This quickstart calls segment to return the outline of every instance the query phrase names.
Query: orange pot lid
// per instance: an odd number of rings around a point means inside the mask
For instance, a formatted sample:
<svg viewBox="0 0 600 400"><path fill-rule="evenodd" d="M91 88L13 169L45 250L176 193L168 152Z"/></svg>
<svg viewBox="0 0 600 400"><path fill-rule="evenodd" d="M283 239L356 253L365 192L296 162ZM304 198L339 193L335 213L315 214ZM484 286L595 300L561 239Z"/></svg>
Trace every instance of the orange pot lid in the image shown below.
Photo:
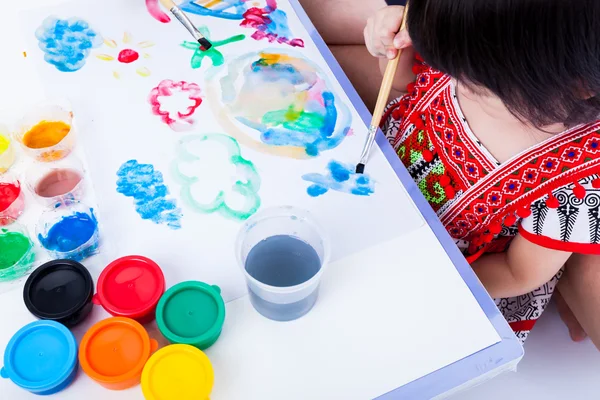
<svg viewBox="0 0 600 400"><path fill-rule="evenodd" d="M121 317L112 317L99 322L92 326L86 333L81 342L79 352L79 362L84 372L93 379L102 383L117 383L135 378L140 375L146 362L152 353L158 346L157 342L151 339L142 325L132 319Z"/></svg>

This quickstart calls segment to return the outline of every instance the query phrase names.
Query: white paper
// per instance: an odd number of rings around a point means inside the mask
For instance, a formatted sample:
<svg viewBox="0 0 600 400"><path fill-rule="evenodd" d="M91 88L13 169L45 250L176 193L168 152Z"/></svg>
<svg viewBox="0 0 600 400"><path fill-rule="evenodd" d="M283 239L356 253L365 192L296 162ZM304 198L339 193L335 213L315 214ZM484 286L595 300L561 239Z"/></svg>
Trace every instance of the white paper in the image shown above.
<svg viewBox="0 0 600 400"><path fill-rule="evenodd" d="M163 25L151 17L142 1L84 0L22 14L23 29L30 52L27 57L34 63L48 93L68 98L73 103L98 200L104 240L114 244L114 257L130 254L141 254L156 260L164 270L169 285L190 278L221 286L226 301L238 297L245 291L242 276L234 256L234 240L242 222L219 213L198 213L181 199L182 183L172 174L178 141L188 135L218 134L235 136L234 130L261 142L254 130L235 121L234 128L218 123L215 116L219 112L221 89L218 81L224 71L215 71L207 58L200 69L192 69L190 63L194 51L180 46L183 41L192 41L191 35L175 20ZM238 34L247 35L244 40L216 47L224 56L226 69L233 60L246 54L265 50L304 57L326 73L327 84L338 100L338 126L343 117L351 119L352 135L347 137L336 147L310 159L296 159L264 153L240 139L240 156L252 162L260 178L260 208L282 205L292 205L311 210L332 236L332 260L337 259L406 233L424 223L398 179L378 148L374 150L367 171L375 182L373 195L363 197L331 190L315 198L308 195L306 189L312 184L301 177L307 174L324 172L331 159L355 165L366 137L366 128L287 2L279 1L279 9L286 11L292 36L304 40L304 48L250 38L255 30L238 26L241 21L188 14L196 25L208 27L213 42ZM117 171L127 160L136 160L141 164L151 164L160 172L173 200L182 211L181 229L175 230L166 225L143 220L136 212L133 199L117 192ZM62 19L77 18L85 21L106 40L103 45L92 49L83 66L75 72L61 72L45 60L34 33L49 15ZM148 98L163 79L196 84L203 100L189 119L178 119L175 109L181 108L184 114L193 103L180 96L163 97L159 110L172 124L165 123L162 116L153 114ZM216 156L194 166L200 181L190 190L198 194L219 190L218 185L232 185L223 181L223 159ZM119 62L116 56L125 48L137 50L140 58L128 64ZM244 201L228 193L228 202L239 206ZM135 72L140 69L150 76L144 77Z"/></svg>

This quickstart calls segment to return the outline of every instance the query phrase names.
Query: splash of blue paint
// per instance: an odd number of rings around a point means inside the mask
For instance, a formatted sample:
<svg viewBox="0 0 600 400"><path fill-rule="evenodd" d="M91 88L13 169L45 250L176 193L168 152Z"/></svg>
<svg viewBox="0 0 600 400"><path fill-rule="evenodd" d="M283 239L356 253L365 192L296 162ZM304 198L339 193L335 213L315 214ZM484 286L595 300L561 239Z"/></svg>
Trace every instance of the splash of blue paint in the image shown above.
<svg viewBox="0 0 600 400"><path fill-rule="evenodd" d="M211 8L204 7L196 3L197 0L186 0L180 4L180 7L183 11L199 15L211 16L216 17L233 20L239 20L243 18L243 14L249 7L249 2L246 0L223 0L218 4L211 6Z"/></svg>
<svg viewBox="0 0 600 400"><path fill-rule="evenodd" d="M51 251L59 253L67 253L75 250L87 243L96 235L97 237L98 224L92 209L90 209L90 213L80 212L75 212L70 215L64 216L49 229L45 238L42 234L38 234L38 238L43 247ZM96 238L85 248L66 257L76 260L81 260L96 252L98 245L98 239Z"/></svg>
<svg viewBox="0 0 600 400"><path fill-rule="evenodd" d="M45 61L55 66L59 71L66 72L71 72L76 71L83 67L92 48L99 47L103 42L102 37L90 27L86 21L80 19L74 18L68 20L58 19L54 17L48 17L36 31L35 35L39 42L39 46L42 51L46 53L44 57Z"/></svg>
<svg viewBox="0 0 600 400"><path fill-rule="evenodd" d="M313 173L304 175L301 179L314 183L307 188L307 193L312 197L317 197L326 193L330 190L361 196L368 196L374 193L374 181L368 175L362 174L356 174L353 166L349 164L344 164L334 160L327 165L328 170L326 174Z"/></svg>
<svg viewBox="0 0 600 400"><path fill-rule="evenodd" d="M161 172L155 170L153 165L149 164L140 164L135 160L131 160L124 163L117 172L117 192L134 198L137 213L144 219L150 220L156 224L165 224L173 229L177 229L181 228L181 220L182 214L181 209L177 207L175 199L168 199L169 191L163 180L163 176Z"/></svg>

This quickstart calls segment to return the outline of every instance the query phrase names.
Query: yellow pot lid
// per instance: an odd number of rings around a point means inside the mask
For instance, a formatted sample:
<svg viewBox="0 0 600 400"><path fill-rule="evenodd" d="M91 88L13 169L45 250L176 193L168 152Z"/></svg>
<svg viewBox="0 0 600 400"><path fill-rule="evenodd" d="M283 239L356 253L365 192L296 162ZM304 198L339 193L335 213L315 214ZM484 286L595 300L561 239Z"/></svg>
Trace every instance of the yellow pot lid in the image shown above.
<svg viewBox="0 0 600 400"><path fill-rule="evenodd" d="M181 344L175 344L164 347L152 355L144 367L141 379L142 390L146 400L208 400L214 384L214 372L209 358L200 350L193 346Z"/></svg>

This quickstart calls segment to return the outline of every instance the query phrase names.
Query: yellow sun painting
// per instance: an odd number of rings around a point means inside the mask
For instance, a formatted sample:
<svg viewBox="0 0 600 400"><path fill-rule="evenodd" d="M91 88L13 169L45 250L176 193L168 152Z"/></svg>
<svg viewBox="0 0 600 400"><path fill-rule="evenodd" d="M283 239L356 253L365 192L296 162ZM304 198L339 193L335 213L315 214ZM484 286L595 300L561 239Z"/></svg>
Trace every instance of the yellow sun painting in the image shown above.
<svg viewBox="0 0 600 400"><path fill-rule="evenodd" d="M108 54L100 54L96 55L97 58L104 61L117 61L124 64L138 63L141 58L147 59L151 57L150 54L143 52L147 48L154 46L154 43L147 41L132 44L133 40L132 35L126 32L125 32L122 39L122 45L119 45L115 40L107 39L104 40L104 44L108 47L119 51L117 55L115 56ZM150 76L151 72L147 67L141 66L136 69L136 73L141 76L144 77ZM118 79L120 78L120 74L117 70L113 71L113 76Z"/></svg>

